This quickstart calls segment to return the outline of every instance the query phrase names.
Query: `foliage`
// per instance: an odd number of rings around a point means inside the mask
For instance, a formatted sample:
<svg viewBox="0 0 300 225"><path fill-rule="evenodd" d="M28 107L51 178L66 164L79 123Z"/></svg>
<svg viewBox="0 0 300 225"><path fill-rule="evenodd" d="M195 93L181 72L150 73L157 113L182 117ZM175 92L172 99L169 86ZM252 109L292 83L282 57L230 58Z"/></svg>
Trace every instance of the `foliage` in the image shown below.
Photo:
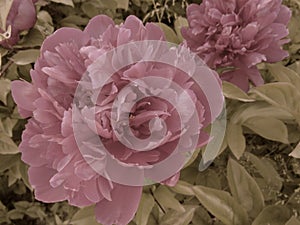
<svg viewBox="0 0 300 225"><path fill-rule="evenodd" d="M300 225L300 199L300 143L300 60L300 19L300 0L287 0L283 2L293 10L293 16L290 23L290 43L285 46L290 51L290 57L282 62L274 65L264 64L258 65L267 84L252 89L247 94L232 84L224 82L223 88L227 106L227 124L225 140L217 158L206 171L198 172L201 154L183 170L179 182L174 188L160 185L145 186L140 206L132 225L176 224L183 225L191 224L200 225L251 225ZM185 7L193 1L149 0L112 0L108 1L92 0L88 1L76 0L39 0L36 4L38 12L36 26L28 32L22 33L22 40L11 50L0 48L1 59L0 90L0 224L35 225L39 224L60 225L64 224L83 225L91 225L96 224L92 207L81 209L70 206L66 202L47 204L36 201L27 176L27 167L22 161L17 149L26 121L20 118L10 92L10 81L17 79L30 80L29 72L38 54L42 41L57 28L64 26L84 28L90 18L98 14L107 14L120 24L130 13L136 15L145 22L150 21L158 23L164 31L169 41L177 43L181 42L180 27L186 26Z"/></svg>

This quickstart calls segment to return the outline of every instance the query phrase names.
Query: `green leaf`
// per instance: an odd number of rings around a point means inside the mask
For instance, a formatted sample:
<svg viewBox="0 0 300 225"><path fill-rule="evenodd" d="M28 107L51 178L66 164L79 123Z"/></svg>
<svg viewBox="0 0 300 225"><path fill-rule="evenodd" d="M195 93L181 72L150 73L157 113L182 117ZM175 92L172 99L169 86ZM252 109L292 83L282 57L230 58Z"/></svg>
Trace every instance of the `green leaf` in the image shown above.
<svg viewBox="0 0 300 225"><path fill-rule="evenodd" d="M293 85L300 91L300 75L291 69L288 68L279 63L275 64L272 64L268 65L269 70L272 75L274 76L277 81L283 82L287 82Z"/></svg>
<svg viewBox="0 0 300 225"><path fill-rule="evenodd" d="M239 106L234 109L235 113L232 115L231 120L234 123L238 124L242 124L249 119L255 117L259 115L263 115L265 117L270 117L275 118L281 120L289 120L294 121L294 117L288 112L284 109L279 108L275 106L270 105L269 103L263 102L255 102L251 103L245 103Z"/></svg>
<svg viewBox="0 0 300 225"><path fill-rule="evenodd" d="M288 130L285 124L281 121L275 118L269 117L257 116L247 120L243 125L247 127L259 135L267 139L280 142L287 144L289 144L288 135Z"/></svg>
<svg viewBox="0 0 300 225"><path fill-rule="evenodd" d="M175 186L173 187L169 187L173 192L184 195L193 196L194 194L194 193L192 189L192 185L187 182L179 180Z"/></svg>
<svg viewBox="0 0 300 225"><path fill-rule="evenodd" d="M196 184L212 188L219 189L221 188L221 182L220 178L218 174L215 170L208 168L210 169L207 169L198 173L196 180Z"/></svg>
<svg viewBox="0 0 300 225"><path fill-rule="evenodd" d="M227 225L248 225L249 223L247 214L237 201L227 192L219 190L209 188L201 186L194 186L193 189L197 198L204 207L212 214L220 220Z"/></svg>
<svg viewBox="0 0 300 225"><path fill-rule="evenodd" d="M247 94L238 87L235 85L231 83L224 81L223 82L223 86L222 84L223 92L224 96L230 99L237 100L244 102L254 102L255 100L250 98Z"/></svg>
<svg viewBox="0 0 300 225"><path fill-rule="evenodd" d="M242 156L245 151L246 147L246 143L245 138L243 134L243 130L241 125L237 124L232 123L234 122L229 121L226 133L227 141L229 147L232 152L237 159L238 159Z"/></svg>
<svg viewBox="0 0 300 225"><path fill-rule="evenodd" d="M54 30L52 18L50 14L46 11L44 10L42 10L37 13L37 22L35 26L40 32L40 33L45 37L53 33Z"/></svg>
<svg viewBox="0 0 300 225"><path fill-rule="evenodd" d="M277 191L281 190L282 186L282 180L278 173L268 159L264 159L264 158L261 159L254 155L248 152L246 152L245 155L248 160L252 163L260 174L261 174L269 188L276 192Z"/></svg>
<svg viewBox="0 0 300 225"><path fill-rule="evenodd" d="M40 54L40 51L35 49L30 49L28 50L24 50L20 51L14 55L11 59L12 61L18 65L26 65L32 63L34 63Z"/></svg>
<svg viewBox="0 0 300 225"><path fill-rule="evenodd" d="M87 25L88 21L89 21L88 18L86 18L76 15L70 15L66 17L60 21L61 26L68 26L72 25L75 26L73 25L83 26Z"/></svg>
<svg viewBox="0 0 300 225"><path fill-rule="evenodd" d="M234 160L229 159L227 167L227 178L230 189L233 196L246 210L251 217L254 218L259 214L264 207L264 198L262 193L258 185L248 172L240 165Z"/></svg>
<svg viewBox="0 0 300 225"><path fill-rule="evenodd" d="M18 147L17 146L10 137L6 134L2 132L0 132L0 154L14 154L19 153Z"/></svg>
<svg viewBox="0 0 300 225"><path fill-rule="evenodd" d="M173 29L167 25L163 23L154 23L157 25L162 29L165 35L167 41L172 43L179 44L180 42L180 41Z"/></svg>
<svg viewBox="0 0 300 225"><path fill-rule="evenodd" d="M284 224L286 225L300 225L300 221L295 217L293 217L295 216L291 217L289 221Z"/></svg>
<svg viewBox="0 0 300 225"><path fill-rule="evenodd" d="M0 172L2 172L11 167L15 165L15 163L17 163L19 159L19 155L18 154L10 155L4 155L0 154Z"/></svg>
<svg viewBox="0 0 300 225"><path fill-rule="evenodd" d="M90 206L81 209L76 212L72 218L71 223L73 225L99 225L99 224L96 220L95 215L94 206Z"/></svg>
<svg viewBox="0 0 300 225"><path fill-rule="evenodd" d="M10 91L10 84L11 84L10 80L3 78L1 79L0 80L0 101L4 103L6 106L7 102L7 96Z"/></svg>
<svg viewBox="0 0 300 225"><path fill-rule="evenodd" d="M74 7L73 1L71 0L50 0L55 3L59 3L70 6Z"/></svg>
<svg viewBox="0 0 300 225"><path fill-rule="evenodd" d="M129 4L129 0L118 0L117 3L117 8L125 9L127 12Z"/></svg>
<svg viewBox="0 0 300 225"><path fill-rule="evenodd" d="M183 41L183 37L181 33L181 29L182 27L186 27L188 26L188 22L186 18L180 16L176 18L174 24L174 28L178 37L180 42L182 42Z"/></svg>
<svg viewBox="0 0 300 225"><path fill-rule="evenodd" d="M174 196L174 194L166 187L162 185L160 185L155 191L154 193L154 197L165 210L168 208L173 209L179 212L185 212L185 210L184 208Z"/></svg>
<svg viewBox="0 0 300 225"><path fill-rule="evenodd" d="M12 210L10 210L7 214L8 218L11 218L9 219L14 220L23 219L24 215L24 213L19 211L20 210L14 209Z"/></svg>
<svg viewBox="0 0 300 225"><path fill-rule="evenodd" d="M153 207L155 204L155 202L153 196L149 194L145 193L143 193L139 205L135 218L136 219L134 219L137 225L147 225L148 219Z"/></svg>
<svg viewBox="0 0 300 225"><path fill-rule="evenodd" d="M11 119L10 117L6 117L2 122L2 125L0 121L0 129L4 129L2 130L10 137L14 136L13 135L12 131L14 127L18 121L17 119Z"/></svg>
<svg viewBox="0 0 300 225"><path fill-rule="evenodd" d="M23 181L27 188L31 190L31 191L33 190L29 182L28 173L28 166L22 161L20 161L19 168L20 173L22 181Z"/></svg>
<svg viewBox="0 0 300 225"><path fill-rule="evenodd" d="M276 83L272 83L266 84L262 86L256 87L250 90L249 93L251 93L255 96L256 96L258 100L264 100L269 103L277 107L287 111L291 113L295 118L300 125L300 105L299 101L300 97L300 93L292 84L284 82L278 82Z"/></svg>
<svg viewBox="0 0 300 225"><path fill-rule="evenodd" d="M29 48L40 47L42 44L44 40L44 38L42 34L39 29L34 28L29 31L29 32L22 40L22 42L18 42L20 43L14 47L19 48Z"/></svg>
<svg viewBox="0 0 300 225"><path fill-rule="evenodd" d="M291 214L288 208L284 206L276 205L278 206L269 206L265 208L264 209L253 222L252 225L282 225L286 223L289 219L291 215L289 214Z"/></svg>
<svg viewBox="0 0 300 225"><path fill-rule="evenodd" d="M185 210L185 212L181 213L176 212L178 211L173 210L169 210L161 219L159 224L162 225L187 225L192 221L194 214L195 210L197 206L191 206L186 205L188 206L184 206Z"/></svg>
<svg viewBox="0 0 300 225"><path fill-rule="evenodd" d="M212 220L210 216L207 211L206 209L201 206L198 206L195 211L194 213L194 217L193 217L192 221L194 225L208 225L212 224L211 222Z"/></svg>

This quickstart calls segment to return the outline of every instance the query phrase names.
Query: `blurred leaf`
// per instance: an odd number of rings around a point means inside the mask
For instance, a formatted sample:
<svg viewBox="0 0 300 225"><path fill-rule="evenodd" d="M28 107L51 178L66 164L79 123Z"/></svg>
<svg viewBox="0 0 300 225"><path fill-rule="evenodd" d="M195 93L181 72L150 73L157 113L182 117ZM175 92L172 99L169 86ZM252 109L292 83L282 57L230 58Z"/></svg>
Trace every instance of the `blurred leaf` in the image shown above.
<svg viewBox="0 0 300 225"><path fill-rule="evenodd" d="M193 196L194 194L193 190L192 189L192 185L184 181L181 180L180 179L174 187L169 187L170 189L176 193L184 195Z"/></svg>
<svg viewBox="0 0 300 225"><path fill-rule="evenodd" d="M155 202L152 195L145 193L143 193L139 205L135 218L135 221L137 225L147 225L148 219L153 207L155 204Z"/></svg>
<svg viewBox="0 0 300 225"><path fill-rule="evenodd" d="M180 41L173 29L167 25L163 23L154 23L157 25L162 29L165 35L166 39L166 41L177 44L181 43L180 42Z"/></svg>
<svg viewBox="0 0 300 225"><path fill-rule="evenodd" d="M42 220L47 216L45 212L44 211L41 206L35 205L34 205L30 207L25 211L25 214L32 218L36 218L34 219L40 218L38 219Z"/></svg>
<svg viewBox="0 0 300 225"><path fill-rule="evenodd" d="M194 225L208 225L212 224L211 221L212 221L210 216L206 210L201 206L198 206L195 211L194 213L194 217L193 217L192 221Z"/></svg>
<svg viewBox="0 0 300 225"><path fill-rule="evenodd" d="M2 132L0 132L0 154L15 154L19 152L17 145L16 145L10 137L6 134Z"/></svg>
<svg viewBox="0 0 300 225"><path fill-rule="evenodd" d="M284 206L276 205L278 206L269 206L263 209L263 210L257 217L253 222L252 225L282 225L286 223L289 219L291 217L290 213L291 214L288 208Z"/></svg>
<svg viewBox="0 0 300 225"><path fill-rule="evenodd" d="M182 27L186 27L188 26L188 22L186 18L180 16L176 18L174 24L174 28L178 37L180 42L184 41L183 40L182 34L181 33L181 29Z"/></svg>
<svg viewBox="0 0 300 225"><path fill-rule="evenodd" d="M44 38L42 34L39 29L34 28L32 29L31 29L27 35L23 38L21 43L18 43L20 44L14 47L29 48L38 47L42 45L42 43L44 40Z"/></svg>
<svg viewBox="0 0 300 225"><path fill-rule="evenodd" d="M267 139L280 142L287 144L289 144L288 137L288 131L286 125L281 121L275 118L269 117L268 117L259 116L248 119L243 125L247 127L259 135Z"/></svg>
<svg viewBox="0 0 300 225"><path fill-rule="evenodd" d="M10 80L3 78L1 78L0 81L0 101L2 101L6 106L7 102L7 96L10 91L10 84L11 84Z"/></svg>
<svg viewBox="0 0 300 225"><path fill-rule="evenodd" d="M272 188L275 191L279 191L282 187L282 180L278 173L273 166L268 160L263 158L261 159L254 155L248 152L246 152L245 155L248 160L254 165L257 170L262 176L266 182L268 186Z"/></svg>
<svg viewBox="0 0 300 225"><path fill-rule="evenodd" d="M263 195L259 187L255 181L251 176L242 166L238 164L235 160L229 159L227 167L227 176L228 182L231 192L233 196L247 211L250 216L254 218L259 214L264 207L264 200Z"/></svg>
<svg viewBox="0 0 300 225"><path fill-rule="evenodd" d="M300 225L300 221L295 217L293 217L295 216L291 217L289 221L284 224L286 225Z"/></svg>
<svg viewBox="0 0 300 225"><path fill-rule="evenodd" d="M196 184L212 188L219 189L221 188L221 182L219 177L216 171L212 169L206 169L206 170L199 172L196 179Z"/></svg>
<svg viewBox="0 0 300 225"><path fill-rule="evenodd" d="M262 86L256 87L250 90L249 93L251 92L253 94L273 105L289 112L294 116L298 123L300 123L300 102L297 100L300 99L300 93L292 84L284 82L279 82L275 83L272 83L266 84Z"/></svg>
<svg viewBox="0 0 300 225"><path fill-rule="evenodd" d="M21 179L22 175L21 177L20 167L19 164L20 166L20 161L17 161L19 162L10 167L9 171L8 172L8 185L9 187L15 183L20 179Z"/></svg>
<svg viewBox="0 0 300 225"><path fill-rule="evenodd" d="M76 15L71 15L64 18L64 19L60 21L60 23L62 26L66 26L69 25L67 26L74 25L83 26L87 25L88 21L89 21L88 18L84 18L80 16Z"/></svg>
<svg viewBox="0 0 300 225"><path fill-rule="evenodd" d="M26 65L32 63L34 63L40 54L40 50L30 49L28 50L23 50L16 53L11 59L12 61L18 65Z"/></svg>
<svg viewBox="0 0 300 225"><path fill-rule="evenodd" d="M185 212L185 210L184 208L174 196L174 194L166 187L162 185L160 185L155 191L154 193L154 197L165 210L168 208L173 209L179 212Z"/></svg>
<svg viewBox="0 0 300 225"><path fill-rule="evenodd" d="M268 103L264 102L255 102L251 103L246 103L242 104L238 107L237 107L233 110L235 111L230 120L234 123L243 125L248 119L255 117L259 115L263 115L265 117L270 117L275 118L281 120L293 120L294 122L294 118L287 110L273 106Z"/></svg>
<svg viewBox="0 0 300 225"><path fill-rule="evenodd" d="M14 209L12 210L10 210L7 214L8 218L12 220L23 219L24 217L24 213L19 211L20 210Z"/></svg>
<svg viewBox="0 0 300 225"><path fill-rule="evenodd" d="M73 1L71 0L50 0L55 3L59 3L70 6L74 7Z"/></svg>
<svg viewBox="0 0 300 225"><path fill-rule="evenodd" d="M227 192L219 190L209 188L201 186L194 186L193 189L197 198L204 207L211 213L225 224L228 225L245 225L249 224L248 218L247 214L237 201L235 201L231 195Z"/></svg>
<svg viewBox="0 0 300 225"><path fill-rule="evenodd" d="M224 96L230 99L238 100L244 102L252 102L256 100L250 98L247 94L238 87L235 85L231 83L224 81L222 86L223 88L223 92Z"/></svg>
<svg viewBox="0 0 300 225"><path fill-rule="evenodd" d="M230 149L236 158L239 159L243 154L246 148L246 143L245 138L243 134L243 130L241 125L237 124L232 123L234 122L229 121L228 126L226 132L227 142Z"/></svg>
<svg viewBox="0 0 300 225"><path fill-rule="evenodd" d="M186 212L180 213L177 211L173 210L169 210L161 219L159 224L162 225L188 225L191 221L194 215L195 210L197 206L186 205L185 207L184 205L185 211Z"/></svg>
<svg viewBox="0 0 300 225"><path fill-rule="evenodd" d="M282 65L283 64L276 63L278 64L272 64L268 65L269 70L271 74L275 77L277 81L283 82L287 82L293 85L300 91L300 75L291 69Z"/></svg>
<svg viewBox="0 0 300 225"><path fill-rule="evenodd" d="M294 16L292 16L291 20L290 18L289 27L289 37L291 37L291 38L293 42L293 43L297 43L300 42L300 33L299 26L300 28L299 13L297 13L298 15Z"/></svg>
<svg viewBox="0 0 300 225"><path fill-rule="evenodd" d="M95 215L94 206L90 206L77 210L79 211L75 213L71 220L70 224L75 225L99 225L99 224L96 220Z"/></svg>
<svg viewBox="0 0 300 225"><path fill-rule="evenodd" d="M28 173L28 166L22 161L20 161L19 167L20 173L22 180L26 186L26 187L32 191L33 190L29 182Z"/></svg>
<svg viewBox="0 0 300 225"><path fill-rule="evenodd" d="M52 18L50 14L46 11L44 10L42 10L38 12L37 17L37 22L35 28L37 28L44 37L45 37L53 33L54 30Z"/></svg>
<svg viewBox="0 0 300 225"><path fill-rule="evenodd" d="M26 201L17 201L19 202L14 202L13 204L16 209L20 211L26 211L26 209L28 209L32 204L30 202Z"/></svg>
<svg viewBox="0 0 300 225"><path fill-rule="evenodd" d="M2 126L0 122L0 129L2 128L5 133L10 137L14 136L13 135L12 131L14 127L18 121L17 119L12 119L8 117L6 117L2 122Z"/></svg>
<svg viewBox="0 0 300 225"><path fill-rule="evenodd" d="M17 163L19 159L19 155L16 154L12 155L4 155L0 154L0 172L2 172L6 170L7 169L8 169L16 163Z"/></svg>
<svg viewBox="0 0 300 225"><path fill-rule="evenodd" d="M127 11L128 10L129 0L118 0L117 3L117 8L125 9Z"/></svg>
<svg viewBox="0 0 300 225"><path fill-rule="evenodd" d="M98 13L99 15L99 10L92 2L88 1L89 2L84 2L81 6L82 11L89 17L91 18L97 15Z"/></svg>

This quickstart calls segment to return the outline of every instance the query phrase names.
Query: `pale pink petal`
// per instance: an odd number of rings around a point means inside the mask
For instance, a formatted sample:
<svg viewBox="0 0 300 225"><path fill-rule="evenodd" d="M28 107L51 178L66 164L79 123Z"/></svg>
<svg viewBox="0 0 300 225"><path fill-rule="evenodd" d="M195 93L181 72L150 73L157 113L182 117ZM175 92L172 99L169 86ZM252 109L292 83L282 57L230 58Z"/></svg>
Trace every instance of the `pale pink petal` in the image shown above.
<svg viewBox="0 0 300 225"><path fill-rule="evenodd" d="M99 38L107 29L110 26L115 26L114 21L109 17L105 15L98 15L100 16L96 16L91 19L88 24L84 30L84 32L88 33L91 37L95 38Z"/></svg>
<svg viewBox="0 0 300 225"><path fill-rule="evenodd" d="M34 102L39 96L38 92L37 91L33 85L27 82L16 80L18 81L13 81L11 85L12 95L19 108L23 110L24 111L19 111L21 115L25 118L32 115L32 113L35 109Z"/></svg>
<svg viewBox="0 0 300 225"><path fill-rule="evenodd" d="M118 184L115 184L112 193L112 202L105 199L96 204L95 212L96 214L96 218L101 224L106 225L127 225L133 218L138 207L142 192L142 187L134 187L126 186Z"/></svg>
<svg viewBox="0 0 300 225"><path fill-rule="evenodd" d="M60 186L56 188L53 188L50 184L49 179L57 172L54 170L49 168L42 166L44 167L30 167L28 171L29 179L30 183L35 190L35 198L40 201L46 202L48 203L61 201L66 200L67 196L63 186Z"/></svg>

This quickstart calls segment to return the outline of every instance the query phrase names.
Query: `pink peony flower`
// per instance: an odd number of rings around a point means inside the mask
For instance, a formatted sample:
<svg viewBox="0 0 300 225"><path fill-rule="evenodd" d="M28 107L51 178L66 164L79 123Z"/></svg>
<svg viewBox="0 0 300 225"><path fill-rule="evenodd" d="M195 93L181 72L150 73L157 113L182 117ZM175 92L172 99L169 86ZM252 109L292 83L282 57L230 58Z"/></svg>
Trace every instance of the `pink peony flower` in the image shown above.
<svg viewBox="0 0 300 225"><path fill-rule="evenodd" d="M216 69L224 67L235 67L236 70L221 75L222 79L232 82L244 90L248 90L249 86L248 80L252 81L255 86L263 84L263 80L256 66L259 62L268 62L273 63L281 60L288 56L288 52L282 50L281 46L289 41L285 38L288 34L287 25L291 15L290 10L285 6L281 4L281 0L229 0L225 1L221 0L204 0L200 5L194 4L189 5L187 9L187 16L189 23L189 27L182 29L182 34L185 39L185 43L191 50L195 52L212 68Z"/></svg>
<svg viewBox="0 0 300 225"><path fill-rule="evenodd" d="M19 147L22 154L22 160L29 165L29 180L35 191L35 196L39 201L50 202L68 200L70 204L81 207L96 204L95 211L97 220L104 225L126 225L133 218L138 206L142 191L142 185L126 185L126 179L134 182L136 178L130 172L133 167L150 169L170 156L182 135L189 134L178 155L182 155L185 149L196 140L196 148L208 142L208 136L201 129L213 121L222 109L223 99L221 92L220 81L216 78L217 90L212 90L214 106L210 106L208 99L191 78L180 70L168 65L161 63L139 61L117 70L105 81L107 71L113 71L122 61L137 57L142 59L153 53L158 58L176 61L190 70L196 70L193 61L182 61L178 50L149 44L138 45L139 41L152 40L160 41L165 39L162 29L153 24L149 23L144 26L138 18L130 15L122 25L116 25L108 16L97 16L90 21L84 31L72 28L61 28L45 40L42 46L40 56L31 72L32 84L22 81L12 81L12 94L22 117L30 118L22 137L22 141ZM172 169L173 164L169 164L164 171L155 171L159 179L153 181L169 185L175 185L179 177L179 170L175 171L163 179L160 174ZM135 136L142 142L152 134L162 142L148 142L149 151L139 151L130 147ZM138 95L145 96L145 92L162 93L168 100L150 96L137 100ZM133 51L113 50L120 46L124 46L133 42ZM120 167L119 174L121 182L113 178L115 169L110 167ZM122 118L122 110L128 113L129 123L124 125ZM180 91L172 90L171 82L176 82ZM182 117L176 112L174 104L181 107ZM107 151L103 151L97 141L101 140ZM188 107L187 95L195 107ZM117 107L114 112L114 101L122 102ZM192 122L195 115L198 119L198 123ZM183 127L178 123L182 120L185 122ZM111 58L106 54L110 52L114 53ZM134 137L127 136L130 130ZM166 132L161 138L161 131ZM112 122L116 122L114 130ZM129 84L134 85L126 89ZM138 78L151 78L145 80ZM106 83L99 89L102 83ZM124 139L122 143L119 138Z"/></svg>
<svg viewBox="0 0 300 225"><path fill-rule="evenodd" d="M19 33L22 31L27 30L34 26L34 25L36 21L36 12L34 4L37 0L13 0L9 13L6 20L6 29L9 29L9 26L11 26L11 33L9 38L2 41L0 41L0 45L4 47L9 48L11 47L19 41ZM0 28L0 33L4 33L7 31Z"/></svg>

